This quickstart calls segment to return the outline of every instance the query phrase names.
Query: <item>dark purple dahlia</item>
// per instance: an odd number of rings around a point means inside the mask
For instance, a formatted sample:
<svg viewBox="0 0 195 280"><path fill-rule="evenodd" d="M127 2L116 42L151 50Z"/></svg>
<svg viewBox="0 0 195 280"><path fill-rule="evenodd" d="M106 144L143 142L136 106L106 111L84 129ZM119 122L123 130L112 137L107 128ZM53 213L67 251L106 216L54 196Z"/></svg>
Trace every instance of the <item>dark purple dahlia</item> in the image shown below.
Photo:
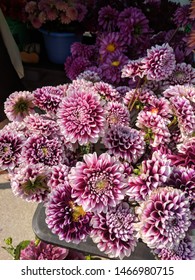
<svg viewBox="0 0 195 280"><path fill-rule="evenodd" d="M77 204L82 206L85 211L92 211L96 213L105 212L107 211L108 207L114 207L122 201L125 195L127 185L127 181L123 175L124 171L124 167L115 157L111 157L109 154L105 153L101 154L98 158L96 153L88 154L83 157L84 162L77 162L76 167L72 167L68 176L70 184L72 188L72 196Z"/></svg>
<svg viewBox="0 0 195 280"><path fill-rule="evenodd" d="M131 163L136 163L140 157L144 154L145 148L145 144L144 137L141 132L128 126L119 125L117 124L118 125L113 125L107 130L105 135L102 140L109 153L110 153L117 157L127 161Z"/></svg>
<svg viewBox="0 0 195 280"><path fill-rule="evenodd" d="M105 121L104 116L104 110L101 103L100 96L90 87L86 88L86 90L80 89L76 89L69 93L68 96L63 99L60 105L58 112L58 122L62 132L66 137L67 141L74 143L78 142L81 145L85 145L90 142L95 143L97 142L103 130Z"/></svg>
<svg viewBox="0 0 195 280"><path fill-rule="evenodd" d="M25 161L30 164L42 163L43 164L49 166L58 165L58 164L63 162L64 157L64 153L62 144L60 140L57 138L58 137L49 139L49 138L40 135L36 135L28 138L28 139L25 143L22 149L22 156Z"/></svg>
<svg viewBox="0 0 195 280"><path fill-rule="evenodd" d="M134 250L137 244L136 232L134 226L136 220L136 216L132 211L127 203L123 202L116 207L110 207L106 213L101 213L93 216L91 221L92 229L90 236L91 236L93 240L97 245L98 249L106 254L111 258L118 258L122 259L125 257L129 257Z"/></svg>
<svg viewBox="0 0 195 280"><path fill-rule="evenodd" d="M179 245L180 241L184 238L190 226L191 222L191 218L190 203L188 198L186 198L185 193L180 190L169 187L165 187L163 188L159 188L153 191L145 202L144 202L137 208L136 213L138 214L140 222L137 225L137 229L139 233L140 238L152 249L161 249L166 247L172 249Z"/></svg>
<svg viewBox="0 0 195 280"><path fill-rule="evenodd" d="M17 132L6 131L4 128L0 133L0 168L4 170L7 169L12 169L16 166L18 165L21 160L21 153L22 147L24 143L25 138L24 137L21 133Z"/></svg>
<svg viewBox="0 0 195 280"><path fill-rule="evenodd" d="M104 7L103 7L99 10L98 17L98 23L100 27L103 31L112 32L110 31L115 31L116 26L118 18L119 13L118 10L117 10L109 5Z"/></svg>
<svg viewBox="0 0 195 280"><path fill-rule="evenodd" d="M30 164L28 165L20 166L14 170L13 174L10 175L10 181L12 190L15 195L27 201L38 202L40 202L45 201L50 191L50 189L48 185L48 181L49 173L47 169L44 165L38 164Z"/></svg>
<svg viewBox="0 0 195 280"><path fill-rule="evenodd" d="M126 48L125 46L125 42L122 34L118 32L109 32L111 33L106 33L106 34L101 36L99 39L99 54L101 55L101 59L105 59L106 57L109 53L113 53L117 51L124 52L125 52Z"/></svg>
<svg viewBox="0 0 195 280"><path fill-rule="evenodd" d="M63 184L65 185L60 185L53 189L48 198L46 205L46 223L53 233L58 235L60 240L64 240L67 242L72 242L77 244L82 241L86 241L87 236L90 234L91 229L90 222L92 215L93 214L85 212L82 206L77 205L73 198L71 196L71 187L67 184Z"/></svg>
<svg viewBox="0 0 195 280"><path fill-rule="evenodd" d="M45 243L46 242L40 241L38 244L38 245L33 241L30 242L30 243L25 249L21 250L20 259L21 260L61 260L65 259L69 252L69 250L64 248L58 247L54 245Z"/></svg>

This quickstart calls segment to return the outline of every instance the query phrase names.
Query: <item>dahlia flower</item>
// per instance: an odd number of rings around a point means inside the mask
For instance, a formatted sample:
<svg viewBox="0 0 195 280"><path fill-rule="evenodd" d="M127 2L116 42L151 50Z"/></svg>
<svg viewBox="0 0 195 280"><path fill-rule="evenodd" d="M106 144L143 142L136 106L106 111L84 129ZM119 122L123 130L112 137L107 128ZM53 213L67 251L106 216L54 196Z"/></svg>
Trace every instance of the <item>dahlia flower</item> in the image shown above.
<svg viewBox="0 0 195 280"><path fill-rule="evenodd" d="M69 250L64 248L58 247L54 245L46 243L42 241L39 242L38 245L33 241L30 242L30 243L25 249L21 250L20 256L20 260L62 260L66 258L69 252Z"/></svg>
<svg viewBox="0 0 195 280"><path fill-rule="evenodd" d="M86 241L87 236L90 234L91 229L90 222L92 215L93 214L85 212L82 206L78 205L75 201L71 196L71 188L69 184L58 185L55 189L54 188L48 197L48 201L45 205L46 209L45 211L46 215L46 222L49 228L53 233L58 235L60 240L64 240L67 242L72 242L77 244L82 241Z"/></svg>
<svg viewBox="0 0 195 280"><path fill-rule="evenodd" d="M59 163L63 162L64 154L63 148L61 144L61 143L57 137L53 138L50 139L41 135L36 135L29 137L25 143L22 149L22 157L26 163L31 164L41 163L48 166L58 165Z"/></svg>
<svg viewBox="0 0 195 280"><path fill-rule="evenodd" d="M191 21L189 17L190 7L190 5L185 5L178 7L175 12L173 16L173 22L179 27L184 27L184 28L188 25L186 24L190 24L190 20Z"/></svg>
<svg viewBox="0 0 195 280"><path fill-rule="evenodd" d="M94 89L102 98L107 100L108 101L119 101L120 99L120 95L119 93L112 85L105 82L100 81L100 82L95 83L94 85Z"/></svg>
<svg viewBox="0 0 195 280"><path fill-rule="evenodd" d="M115 29L117 23L119 12L114 8L109 5L104 7L103 7L99 10L98 17L98 23L101 28L105 31L111 32L116 30Z"/></svg>
<svg viewBox="0 0 195 280"><path fill-rule="evenodd" d="M80 57L73 58L72 56L68 57L67 58L64 65L66 74L69 79L72 80L76 79L78 75L89 68L92 64L88 58L82 57L78 56Z"/></svg>
<svg viewBox="0 0 195 280"><path fill-rule="evenodd" d="M113 125L109 128L105 134L105 135L102 140L109 153L112 154L117 157L131 163L136 163L140 157L144 154L145 148L144 136L143 136L141 132L128 126L117 124L118 125Z"/></svg>
<svg viewBox="0 0 195 280"><path fill-rule="evenodd" d="M147 50L147 57L143 59L145 63L146 69L146 75L148 80L154 80L158 81L163 80L169 77L172 73L175 68L176 64L175 56L172 47L170 47L167 42L161 46L157 45L152 47L152 48Z"/></svg>
<svg viewBox="0 0 195 280"><path fill-rule="evenodd" d="M105 110L105 115L106 121L108 124L109 125L115 125L115 124L127 126L129 125L130 117L129 111L128 111L127 107L119 102L108 102L104 108Z"/></svg>
<svg viewBox="0 0 195 280"><path fill-rule="evenodd" d="M79 57L85 57L86 59L91 60L95 55L96 51L96 47L93 45L87 45L80 42L74 42L71 46L71 53L74 58Z"/></svg>
<svg viewBox="0 0 195 280"><path fill-rule="evenodd" d="M11 170L21 162L21 155L22 147L24 143L25 138L24 137L21 133L9 131L2 130L1 132L0 130L0 168L4 170L8 169Z"/></svg>
<svg viewBox="0 0 195 280"><path fill-rule="evenodd" d="M101 79L97 72L90 70L86 70L84 71L77 76L77 80L81 80L85 79L83 80L89 81L93 83L100 82L101 80Z"/></svg>
<svg viewBox="0 0 195 280"><path fill-rule="evenodd" d="M136 237L136 232L134 226L135 221L136 223L136 217L132 211L127 203L123 202L114 208L110 206L106 213L102 213L94 215L91 220L92 230L90 235L95 244L97 242L97 246L100 251L106 253L111 258L115 258L119 257L122 260L125 256L129 257L134 250L136 246L138 241Z"/></svg>
<svg viewBox="0 0 195 280"><path fill-rule="evenodd" d="M135 82L135 78L139 77L142 78L146 75L145 63L142 58L135 60L130 60L122 69L121 74L122 72L121 77L123 78L127 77L133 79Z"/></svg>
<svg viewBox="0 0 195 280"><path fill-rule="evenodd" d="M106 33L106 34L101 36L100 41L99 52L102 58L102 59L106 57L109 53L113 53L117 51L124 52L125 52L125 44L124 39L122 34L118 32L109 32L111 33Z"/></svg>
<svg viewBox="0 0 195 280"><path fill-rule="evenodd" d="M193 103L195 103L195 89L193 85L175 85L173 86L169 86L165 91L164 89L163 93L162 93L165 98L170 99L172 97L178 96L179 97L184 97L188 99Z"/></svg>
<svg viewBox="0 0 195 280"><path fill-rule="evenodd" d="M67 178L70 168L69 166L62 164L60 164L56 166L52 166L50 170L51 174L50 174L48 182L48 186L52 189L57 187L57 186L61 184L68 183L68 176Z"/></svg>
<svg viewBox="0 0 195 280"><path fill-rule="evenodd" d="M47 170L44 165L38 164L30 164L28 165L21 166L23 165L21 165L16 169L14 171L10 176L11 187L14 194L19 197L27 201L38 202L38 203L46 200L48 193L49 195L50 189L48 185L48 179L49 173Z"/></svg>
<svg viewBox="0 0 195 280"><path fill-rule="evenodd" d="M21 121L23 120L25 116L35 113L34 106L35 108L34 98L33 94L28 91L16 91L9 95L4 104L4 111L7 117L10 121Z"/></svg>
<svg viewBox="0 0 195 280"><path fill-rule="evenodd" d="M155 96L153 91L146 88L138 88L136 89L132 89L127 92L126 93L123 99L123 103L128 107L133 103L135 99L141 102L142 103L150 104L150 100L154 98Z"/></svg>
<svg viewBox="0 0 195 280"><path fill-rule="evenodd" d="M168 248L156 249L152 252L157 256L158 259L163 260L194 260L195 258L195 243L191 237L187 236L183 239L182 239L178 245L171 249Z"/></svg>
<svg viewBox="0 0 195 280"><path fill-rule="evenodd" d="M85 145L90 142L95 143L97 142L103 130L105 121L104 116L104 112L103 108L101 104L100 97L93 89L88 88L86 91L80 90L79 89L71 92L61 101L60 107L58 111L58 122L62 132L66 137L67 141L74 143L78 142L81 145Z"/></svg>
<svg viewBox="0 0 195 280"><path fill-rule="evenodd" d="M191 222L191 217L190 204L188 199L182 191L171 187L164 187L153 191L150 195L147 200L142 203L137 209L136 212L140 221L136 225L140 238L152 249L157 249L168 248L172 249L179 245L180 241L185 238L185 236L190 226Z"/></svg>
<svg viewBox="0 0 195 280"><path fill-rule="evenodd" d="M101 154L98 158L96 153L91 154L83 155L83 162L77 162L76 167L71 167L70 173L68 177L70 184L72 188L72 196L75 200L78 205L82 205L84 211L91 211L95 213L106 212L109 207L114 207L121 202L124 197L126 190L127 182L123 175L124 167L115 157L111 157L109 154L105 153Z"/></svg>

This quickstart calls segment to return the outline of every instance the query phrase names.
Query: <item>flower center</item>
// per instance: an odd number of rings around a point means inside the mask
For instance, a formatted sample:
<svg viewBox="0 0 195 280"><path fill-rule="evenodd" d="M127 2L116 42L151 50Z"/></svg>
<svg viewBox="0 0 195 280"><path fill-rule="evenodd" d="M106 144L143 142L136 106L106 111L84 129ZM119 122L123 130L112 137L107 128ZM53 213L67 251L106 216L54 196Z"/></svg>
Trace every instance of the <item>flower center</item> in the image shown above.
<svg viewBox="0 0 195 280"><path fill-rule="evenodd" d="M120 65L120 61L116 60L118 61L114 61L110 64L113 66L118 67Z"/></svg>
<svg viewBox="0 0 195 280"><path fill-rule="evenodd" d="M104 180L100 180L96 182L95 186L97 190L102 190L106 189L108 185L108 182L105 178Z"/></svg>
<svg viewBox="0 0 195 280"><path fill-rule="evenodd" d="M46 189L48 188L46 182L46 177L43 175L38 175L37 177L33 179L31 178L26 182L22 184L22 187L25 193L28 194L36 192L37 189Z"/></svg>
<svg viewBox="0 0 195 280"><path fill-rule="evenodd" d="M114 52L116 49L116 48L115 44L111 43L107 45L106 50L110 52Z"/></svg>
<svg viewBox="0 0 195 280"><path fill-rule="evenodd" d="M46 156L48 153L48 151L47 147L42 147L43 154Z"/></svg>
<svg viewBox="0 0 195 280"><path fill-rule="evenodd" d="M149 111L152 112L150 113L157 114L159 110L157 109L159 108L153 108Z"/></svg>
<svg viewBox="0 0 195 280"><path fill-rule="evenodd" d="M26 100L22 98L20 98L16 103L14 107L14 111L17 113L28 111L29 106L29 102Z"/></svg>
<svg viewBox="0 0 195 280"><path fill-rule="evenodd" d="M134 26L134 35L140 35L142 30L141 26L137 24L137 25Z"/></svg>
<svg viewBox="0 0 195 280"><path fill-rule="evenodd" d="M85 216L86 212L83 210L82 206L74 205L76 204L72 201L69 201L69 205L72 210L72 217L74 222L78 222L79 218Z"/></svg>

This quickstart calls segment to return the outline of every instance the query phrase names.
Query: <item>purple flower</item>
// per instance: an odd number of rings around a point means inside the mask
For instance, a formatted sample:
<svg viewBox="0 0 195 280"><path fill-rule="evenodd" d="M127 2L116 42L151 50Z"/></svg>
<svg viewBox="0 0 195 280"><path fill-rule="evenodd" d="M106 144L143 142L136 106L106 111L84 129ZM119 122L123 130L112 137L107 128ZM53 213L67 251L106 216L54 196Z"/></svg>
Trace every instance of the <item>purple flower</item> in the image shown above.
<svg viewBox="0 0 195 280"><path fill-rule="evenodd" d="M55 189L58 185L68 183L68 175L70 168L69 166L62 164L60 164L56 166L52 166L50 170L51 173L49 178L48 185L51 189Z"/></svg>
<svg viewBox="0 0 195 280"><path fill-rule="evenodd" d="M91 60L95 55L96 51L96 47L93 45L89 45L83 44L79 42L76 42L71 45L71 53L73 57L74 58L79 57L83 57L89 60Z"/></svg>
<svg viewBox="0 0 195 280"><path fill-rule="evenodd" d="M179 27L184 27L184 28L188 25L186 24L190 24L189 11L190 13L190 5L182 5L184 6L179 6L176 10L173 16L173 22Z"/></svg>
<svg viewBox="0 0 195 280"><path fill-rule="evenodd" d="M105 146L108 150L108 152L121 159L129 162L130 163L136 163L140 157L144 154L145 148L144 136L141 132L128 126L118 125L112 125L107 131L103 139L103 142Z"/></svg>
<svg viewBox="0 0 195 280"><path fill-rule="evenodd" d="M105 120L103 114L105 113L101 104L100 97L92 88L86 88L86 90L82 90L82 88L71 92L62 100L58 113L58 122L62 132L66 137L66 139L72 143L76 143L77 142L81 145L85 145L90 142L95 143L97 142L103 130Z"/></svg>
<svg viewBox="0 0 195 280"><path fill-rule="evenodd" d="M48 185L48 179L49 173L45 167L44 165L38 164L32 164L27 165L23 165L25 166L20 165L17 169L14 170L13 174L10 175L11 183L11 187L13 192L16 196L20 197L26 201L39 202L45 201L50 191L50 189Z"/></svg>
<svg viewBox="0 0 195 280"><path fill-rule="evenodd" d="M138 214L140 222L136 225L139 232L140 237L150 248L155 249L169 248L172 249L179 245L180 241L184 238L190 226L191 222L191 216L190 205L189 200L185 197L185 193L180 190L169 187L164 187L153 191L150 195L146 201L145 201L137 208L136 213Z"/></svg>
<svg viewBox="0 0 195 280"><path fill-rule="evenodd" d="M156 249L152 252L157 256L158 259L163 260L194 260L195 258L195 243L191 237L187 236L183 239L182 239L178 245L171 249L167 248L167 247L160 249Z"/></svg>
<svg viewBox="0 0 195 280"><path fill-rule="evenodd" d="M72 80L76 79L78 75L89 68L92 64L89 59L88 59L84 57L80 57L80 56L75 58L71 57L68 57L66 60L64 65L66 74L69 79Z"/></svg>
<svg viewBox="0 0 195 280"><path fill-rule="evenodd" d="M46 223L53 233L58 235L60 240L64 240L67 242L72 242L77 244L82 241L86 241L87 236L90 234L91 229L90 222L92 215L93 214L85 212L82 206L77 205L73 198L71 196L71 187L67 184L63 184L65 185L60 185L53 189L48 198L46 205Z"/></svg>
<svg viewBox="0 0 195 280"><path fill-rule="evenodd" d="M28 138L28 139L25 143L22 150L22 157L28 164L32 164L41 163L48 166L58 165L59 163L63 162L64 157L64 153L62 145L60 141L57 137L55 138L50 139L46 137L40 135L36 135Z"/></svg>
<svg viewBox="0 0 195 280"><path fill-rule="evenodd" d="M103 7L99 10L98 17L98 22L99 26L104 30L102 31L106 31L110 32L115 31L116 26L118 18L119 12L114 8L109 5L104 7Z"/></svg>
<svg viewBox="0 0 195 280"><path fill-rule="evenodd" d="M17 92L17 91L9 95L9 96L5 102L4 105L4 111L7 117L10 121L21 121L23 120L25 116L35 113L34 109L35 105L34 102L34 98L33 94L28 91L21 91Z"/></svg>
<svg viewBox="0 0 195 280"><path fill-rule="evenodd" d="M103 98L101 99L106 99L108 101L119 101L120 99L120 95L119 93L112 85L105 82L100 81L100 82L95 83L94 86L94 90Z"/></svg>
<svg viewBox="0 0 195 280"><path fill-rule="evenodd" d="M101 213L93 216L91 222L92 227L91 236L93 240L97 245L98 249L106 254L111 258L118 258L122 259L125 257L129 257L134 250L137 243L136 232L134 226L135 221L136 223L136 217L133 213L128 204L123 202L116 207L110 207L106 213Z"/></svg>
<svg viewBox="0 0 195 280"><path fill-rule="evenodd" d="M146 68L147 74L147 79L149 80L153 80L158 81L163 80L169 77L172 73L175 68L176 62L174 52L172 48L166 43L161 46L157 45L148 50L147 51L147 56L145 59Z"/></svg>
<svg viewBox="0 0 195 280"><path fill-rule="evenodd" d="M0 130L0 168L4 170L7 169L11 170L12 169L16 166L18 165L21 160L21 155L22 147L24 143L25 138L24 137L21 133L9 131L2 130L1 132Z"/></svg>
<svg viewBox="0 0 195 280"><path fill-rule="evenodd" d="M54 116L55 116L60 103L64 94L64 92L61 87L47 86L43 86L45 87L39 88L33 91L34 96L35 100L35 103L38 107L46 112L53 117Z"/></svg>
<svg viewBox="0 0 195 280"><path fill-rule="evenodd" d="M82 206L85 211L92 211L96 213L106 212L109 206L114 207L121 202L124 197L126 189L127 184L126 180L123 175L124 169L123 165L115 158L106 153L101 154L98 158L96 153L88 154L83 157L84 162L77 162L76 167L72 167L68 176L70 184L72 188L72 196L77 204Z"/></svg>
<svg viewBox="0 0 195 280"><path fill-rule="evenodd" d="M106 33L106 34L101 36L99 40L100 40L99 52L101 56L101 59L105 59L108 54L110 53L114 53L117 51L124 52L126 49L124 39L122 34L118 32L112 32L110 33Z"/></svg>
<svg viewBox="0 0 195 280"><path fill-rule="evenodd" d="M69 250L64 248L58 247L54 245L46 243L42 241L39 242L38 245L33 241L30 242L30 243L25 249L21 250L20 259L21 260L61 260L65 259L69 252Z"/></svg>
<svg viewBox="0 0 195 280"><path fill-rule="evenodd" d="M108 124L109 125L117 125L115 124L127 126L129 125L130 118L130 115L128 110L127 107L119 102L108 102L104 108L105 110L105 117Z"/></svg>
<svg viewBox="0 0 195 280"><path fill-rule="evenodd" d="M93 83L100 82L101 80L100 76L99 75L96 71L88 70L86 70L84 71L77 76L77 80L83 80L83 79L87 81L89 81Z"/></svg>

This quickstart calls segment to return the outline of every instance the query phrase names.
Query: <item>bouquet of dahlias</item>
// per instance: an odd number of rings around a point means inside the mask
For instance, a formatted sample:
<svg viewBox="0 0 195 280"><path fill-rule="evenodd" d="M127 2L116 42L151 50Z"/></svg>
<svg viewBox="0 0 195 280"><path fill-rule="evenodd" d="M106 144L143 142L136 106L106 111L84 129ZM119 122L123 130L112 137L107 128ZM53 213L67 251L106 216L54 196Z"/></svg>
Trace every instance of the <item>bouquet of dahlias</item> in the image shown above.
<svg viewBox="0 0 195 280"><path fill-rule="evenodd" d="M80 1L76 0L72 1L66 0L42 0L38 1L28 1L25 6L25 10L27 15L27 18L33 27L37 29L42 28L50 32L75 32L82 31L83 25L82 25L90 7L86 1Z"/></svg>

